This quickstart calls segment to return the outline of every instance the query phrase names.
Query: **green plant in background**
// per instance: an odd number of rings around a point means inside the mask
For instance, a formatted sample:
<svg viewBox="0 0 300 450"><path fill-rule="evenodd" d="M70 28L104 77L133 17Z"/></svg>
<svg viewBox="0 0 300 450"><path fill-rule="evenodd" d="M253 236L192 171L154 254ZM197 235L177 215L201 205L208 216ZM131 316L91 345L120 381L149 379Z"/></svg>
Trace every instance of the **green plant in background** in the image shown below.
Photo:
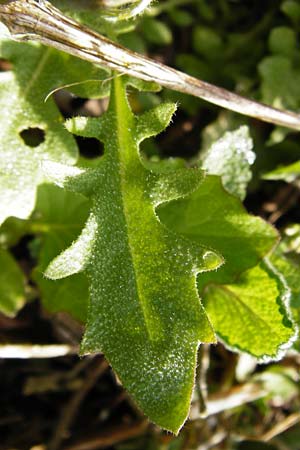
<svg viewBox="0 0 300 450"><path fill-rule="evenodd" d="M28 283L9 251L25 234L36 236L30 248L38 263L29 277L38 285L42 302L49 311L67 311L86 325L80 352L103 352L128 391L151 420L176 434L187 418L194 382L199 344L219 341L234 351L247 353L262 361L276 360L297 338L299 280L298 267L297 225L287 229L282 243L276 247L279 237L274 228L262 219L248 214L243 205L253 169L256 183L262 170L269 179L282 179L297 184L299 173L299 162L277 170L269 153L272 146L287 146L293 158L295 151L294 134L278 127L265 143L257 127L229 113L222 114L202 132L205 150L192 164L182 160L152 158L140 149L141 142L165 130L177 108L173 102L162 102L157 93L135 93L135 99L152 106L145 112L135 115L128 103L126 90L134 86L146 91L156 87L116 73L107 74L91 64L34 43L16 43L4 38L1 42L0 57L10 64L10 70L1 72L0 102L2 111L7 110L1 121L0 197L1 201L0 256L3 282L0 287L0 310L10 316L17 314L28 296ZM229 87L242 77L240 91L250 93L255 83L254 69L258 68L262 78L257 96L269 103L297 110L299 106L297 75L298 71L297 29L300 15L295 1L285 1L270 9L254 31L238 35L226 31L232 24L228 5L224 1L212 6L205 1L191 2L204 26L195 24L191 40L196 56L177 55L178 66L189 63L190 71L200 76L207 75L209 81L217 81L215 61L222 58L225 81ZM123 42L140 42L142 46L171 43L172 34L168 26L157 20L155 14L167 12L168 21L179 26L191 26L194 20L192 15L180 8L180 2L168 1L157 5L142 19L143 39L139 37L130 22L113 22L114 33L122 33ZM64 123L52 97L44 104L46 95L57 87L97 78L101 81L97 84L88 81L70 89L80 97L99 98L110 95L109 109L99 118L73 118ZM104 144L104 154L91 164L79 159L74 135L98 139ZM95 22L95 11L73 10L74 16L104 30L114 11ZM248 61L237 64L233 61L252 40L258 40L256 51ZM270 29L271 17L280 9L286 14L291 24ZM180 96L187 115L196 113L203 104ZM119 20L132 16L139 2L134 2L132 8L121 10ZM264 34L269 31L268 56L264 56ZM212 24L217 14L221 14L220 29L214 30ZM239 5L236 21L245 14L243 5ZM284 74L277 79L277 63ZM29 141L26 137L28 132L38 140ZM71 8L64 2L67 11Z"/></svg>

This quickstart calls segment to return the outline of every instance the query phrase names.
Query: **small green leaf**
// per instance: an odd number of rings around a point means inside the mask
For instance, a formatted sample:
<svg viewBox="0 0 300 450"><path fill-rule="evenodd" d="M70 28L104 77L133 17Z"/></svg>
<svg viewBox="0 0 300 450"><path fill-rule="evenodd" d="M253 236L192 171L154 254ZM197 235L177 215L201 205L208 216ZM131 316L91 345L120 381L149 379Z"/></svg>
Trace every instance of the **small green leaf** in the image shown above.
<svg viewBox="0 0 300 450"><path fill-rule="evenodd" d="M289 292L277 273L265 262L243 273L234 284L222 285L211 284L206 287L204 299L205 307L218 335L226 345L236 350L246 352L258 358L265 359L278 357L278 353L281 349L289 347L295 337L295 328L288 314L286 304Z"/></svg>
<svg viewBox="0 0 300 450"><path fill-rule="evenodd" d="M214 71L207 62L192 54L188 53L181 53L176 56L176 66L184 72L201 79L208 80L214 80Z"/></svg>
<svg viewBox="0 0 300 450"><path fill-rule="evenodd" d="M25 302L25 278L20 268L14 259L8 251L0 249L0 265L1 269L0 274L0 311L10 317L14 317L24 304Z"/></svg>
<svg viewBox="0 0 300 450"><path fill-rule="evenodd" d="M200 2L196 2L195 5L197 7L200 18L206 20L204 21L213 22L216 18L216 13L215 9L212 4L207 3L209 2L202 1Z"/></svg>
<svg viewBox="0 0 300 450"><path fill-rule="evenodd" d="M261 90L262 92L262 101L275 106L289 109L298 110L300 103L300 71L290 58L280 55L265 57L261 62L258 67L259 72L262 78Z"/></svg>
<svg viewBox="0 0 300 450"><path fill-rule="evenodd" d="M248 184L252 177L250 167L254 162L255 158L255 154L252 150L253 146L252 140L250 136L248 127L242 125L238 130L225 133L223 137L215 142L211 146L202 158L202 166L209 174L221 176L223 185L227 191L243 200L246 195L246 191Z"/></svg>
<svg viewBox="0 0 300 450"><path fill-rule="evenodd" d="M147 52L147 48L145 42L143 38L138 32L134 31L132 31L132 32L124 34L120 36L119 35L119 40L120 44L129 49L141 54L146 54Z"/></svg>
<svg viewBox="0 0 300 450"><path fill-rule="evenodd" d="M193 24L194 20L194 16L190 12L186 11L183 9L176 8L172 8L171 10L170 8L169 14L172 20L177 26L181 27L185 27L190 26Z"/></svg>
<svg viewBox="0 0 300 450"><path fill-rule="evenodd" d="M296 0L287 0L282 3L281 8L281 9L297 26L300 22L300 5L298 1Z"/></svg>
<svg viewBox="0 0 300 450"><path fill-rule="evenodd" d="M141 29L144 36L147 41L153 44L160 45L167 45L171 44L173 39L171 30L169 28L165 23L153 18L146 17L142 20L141 25Z"/></svg>
<svg viewBox="0 0 300 450"><path fill-rule="evenodd" d="M67 188L84 194L91 198L93 205L85 227L78 239L49 265L46 275L52 278L59 278L82 270L86 271L90 285L90 300L86 330L82 345L82 353L103 351L125 386L152 421L169 430L177 432L187 417L194 381L197 350L200 342L214 342L214 333L202 307L196 290L196 273L219 267L222 259L211 250L176 234L161 224L154 210L161 203L185 196L197 188L203 179L203 173L198 169L181 168L174 170L166 165L148 168L146 162L141 159L138 146L143 140L160 132L168 125L176 108L174 104L162 104L138 117L132 114L125 95L124 80L120 77L115 77L113 85L109 110L99 119L75 118L67 122L67 129L80 135L94 137L103 141L105 145L105 151L96 168L84 171L53 163L45 167L48 175Z"/></svg>
<svg viewBox="0 0 300 450"><path fill-rule="evenodd" d="M202 26L198 26L193 29L193 46L195 51L199 54L203 56L209 61L215 60L222 56L224 48L221 36L213 28Z"/></svg>
<svg viewBox="0 0 300 450"><path fill-rule="evenodd" d="M277 54L283 55L291 58L294 54L297 46L297 36L295 32L292 28L281 26L283 27L277 27L272 30L269 37L269 48L272 53Z"/></svg>
<svg viewBox="0 0 300 450"><path fill-rule="evenodd" d="M38 264L33 273L33 278L37 284L41 292L41 299L44 306L51 312L64 311L68 312L77 319L83 322L86 318L88 299L88 286L86 277L82 274L77 274L70 278L57 281L53 281L45 278L44 272L50 261L76 238L87 217L89 208L89 202L82 196L62 190L55 186L49 185L41 185L38 190L37 202L34 215L30 221L31 230L37 232L39 243L37 256Z"/></svg>
<svg viewBox="0 0 300 450"><path fill-rule="evenodd" d="M286 166L280 167L263 175L263 179L270 180L282 180L287 182L290 183L294 182L299 179L300 175L300 161L296 162Z"/></svg>
<svg viewBox="0 0 300 450"><path fill-rule="evenodd" d="M294 32L287 27L280 27L274 29L270 36L269 44L274 55L265 57L258 65L258 71L262 80L261 85L261 100L265 103L269 104L280 109L288 109L298 111L300 106L300 73L298 61L300 55L297 49L298 45ZM271 134L267 144L272 145L282 142L291 131L283 127L276 127Z"/></svg>
<svg viewBox="0 0 300 450"><path fill-rule="evenodd" d="M6 249L12 247L18 243L21 237L28 233L28 224L26 220L16 219L18 218L11 217L2 224L0 228L0 246Z"/></svg>

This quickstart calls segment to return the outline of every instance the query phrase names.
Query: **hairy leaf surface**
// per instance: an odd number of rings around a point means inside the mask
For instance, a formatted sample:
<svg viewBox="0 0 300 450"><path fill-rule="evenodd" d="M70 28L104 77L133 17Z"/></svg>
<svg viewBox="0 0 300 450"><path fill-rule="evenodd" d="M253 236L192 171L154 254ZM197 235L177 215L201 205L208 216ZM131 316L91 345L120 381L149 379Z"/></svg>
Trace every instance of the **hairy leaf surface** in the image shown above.
<svg viewBox="0 0 300 450"><path fill-rule="evenodd" d="M77 241L51 263L45 274L51 278L60 278L85 269L89 279L91 301L88 312L87 326L82 346L82 353L103 351L126 387L146 414L163 428L177 432L187 416L193 386L197 350L200 342L213 342L216 338L197 294L196 276L198 272L216 268L222 261L220 257L206 248L183 237L178 236L160 223L155 213L155 207L161 203L187 195L197 187L204 177L199 169L179 169L175 171L167 168L147 169L140 156L138 146L141 141L160 132L168 125L175 108L174 104L164 104L137 117L132 114L126 99L123 81L120 77L115 77L109 110L101 119L76 118L68 122L67 127L70 131L85 136L96 137L105 143L105 152L96 169L87 170L51 163L44 165L48 175L65 187L84 194L92 199L93 206L85 227Z"/></svg>

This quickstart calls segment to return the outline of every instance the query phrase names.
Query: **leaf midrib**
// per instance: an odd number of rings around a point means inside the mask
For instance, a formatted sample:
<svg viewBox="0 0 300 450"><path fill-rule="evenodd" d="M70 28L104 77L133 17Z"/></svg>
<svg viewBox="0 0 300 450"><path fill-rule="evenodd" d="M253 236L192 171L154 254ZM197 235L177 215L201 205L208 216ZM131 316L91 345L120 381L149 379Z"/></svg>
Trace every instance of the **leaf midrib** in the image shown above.
<svg viewBox="0 0 300 450"><path fill-rule="evenodd" d="M147 302L143 294L144 290L139 284L138 270L135 264L134 249L130 237L128 221L127 201L125 193L126 193L126 178L125 174L126 170L125 168L127 164L126 158L122 158L122 149L125 155L128 150L128 139L126 131L130 126L127 118L131 111L125 106L123 87L121 84L122 82L119 77L115 77L113 81L113 86L115 90L115 98L116 118L117 130L118 152L117 152L119 163L119 174L120 184L121 200L124 220L127 232L127 240L130 258L134 273L134 280L139 304L144 320L145 326L149 339L153 340L147 309Z"/></svg>

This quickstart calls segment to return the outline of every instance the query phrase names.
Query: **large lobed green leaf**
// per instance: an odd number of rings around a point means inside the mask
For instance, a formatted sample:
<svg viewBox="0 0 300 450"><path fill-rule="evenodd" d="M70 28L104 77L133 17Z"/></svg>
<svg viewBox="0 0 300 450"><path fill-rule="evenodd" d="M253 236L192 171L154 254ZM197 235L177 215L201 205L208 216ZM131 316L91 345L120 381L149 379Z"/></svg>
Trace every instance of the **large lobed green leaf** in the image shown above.
<svg viewBox="0 0 300 450"><path fill-rule="evenodd" d="M63 119L51 96L45 104L44 99L54 88L61 87L69 83L83 81L89 78L99 77L103 72L89 64L52 49L46 49L40 45L29 43L17 43L3 39L0 43L0 57L5 59L12 65L11 69L0 73L1 86L0 91L0 106L2 113L0 136L1 145L0 150L0 224L7 218L11 216L22 218L28 218L34 208L37 186L43 182L43 175L40 169L42 159L47 159L68 164L74 164L77 159L77 146L73 138L62 126ZM27 132L30 134L35 129L38 134L36 142L30 142L24 137ZM86 85L78 91L83 95L88 92L91 94L91 88ZM100 81L96 87L99 90Z"/></svg>
<svg viewBox="0 0 300 450"><path fill-rule="evenodd" d="M204 174L198 169L179 169L175 171L167 168L147 169L139 154L139 143L146 138L159 133L168 125L175 108L174 104L164 104L138 117L133 115L127 103L123 79L117 76L113 82L109 111L99 119L76 118L67 122L67 128L74 133L100 139L105 143L105 152L96 169L85 170L52 163L44 164L48 175L59 184L90 197L93 204L87 223L77 241L51 263L46 272L47 277L57 279L85 270L90 284L90 300L86 330L82 345L82 353L103 351L125 386L149 418L166 429L177 432L187 417L194 380L197 348L200 342L215 342L214 332L200 302L196 287L196 274L217 267L223 260L212 251L197 243L175 234L160 223L154 209L161 203L190 194L201 182Z"/></svg>

